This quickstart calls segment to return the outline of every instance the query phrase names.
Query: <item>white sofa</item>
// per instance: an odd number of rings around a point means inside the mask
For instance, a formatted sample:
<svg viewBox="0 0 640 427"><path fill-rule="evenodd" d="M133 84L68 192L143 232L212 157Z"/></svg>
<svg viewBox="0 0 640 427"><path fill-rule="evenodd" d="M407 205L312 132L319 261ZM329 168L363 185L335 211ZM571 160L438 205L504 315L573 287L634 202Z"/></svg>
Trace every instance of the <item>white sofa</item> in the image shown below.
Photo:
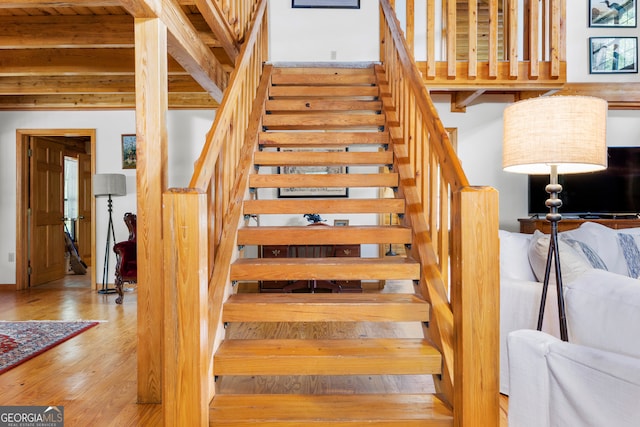
<svg viewBox="0 0 640 427"><path fill-rule="evenodd" d="M614 230L596 223L587 222L577 229L559 233L559 243L569 338L570 342L624 355L640 358L640 283L637 279L640 274L640 228ZM524 329L536 330L544 270L548 248L548 237L539 232L531 235L500 230L501 263L500 336L500 392L510 395L509 355L507 347L507 336L514 331ZM559 337L555 280L548 290L542 331L554 337Z"/></svg>
<svg viewBox="0 0 640 427"><path fill-rule="evenodd" d="M509 401L509 427L562 427L566 426L595 427L613 426L618 427L637 427L640 422L640 358L633 357L592 347L564 342L543 332L531 330L520 330L509 333L508 342L511 370L511 395Z"/></svg>

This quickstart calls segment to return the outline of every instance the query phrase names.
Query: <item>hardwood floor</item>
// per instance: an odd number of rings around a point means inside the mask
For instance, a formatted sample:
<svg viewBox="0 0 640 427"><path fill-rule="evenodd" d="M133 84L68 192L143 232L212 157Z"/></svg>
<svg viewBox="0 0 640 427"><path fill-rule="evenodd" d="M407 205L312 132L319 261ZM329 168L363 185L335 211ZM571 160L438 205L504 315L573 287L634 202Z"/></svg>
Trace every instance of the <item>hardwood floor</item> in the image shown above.
<svg viewBox="0 0 640 427"><path fill-rule="evenodd" d="M18 292L7 286L0 286L0 319L5 320L100 320L102 323L7 372L0 376L0 405L63 405L65 412L65 426L162 426L161 405L136 404L136 292L126 292L123 305L114 304L116 294L102 295L90 289L89 273L85 276L70 275L65 279ZM274 392L351 392L355 390L382 389L393 392L402 386L417 392L431 392L433 387L430 378L394 376L373 379L367 376L332 377L266 377L254 383L240 379L223 379L219 385L219 392L246 392L257 388ZM247 324L228 331L234 336L258 336L264 332L264 325ZM300 324L296 333L302 336L324 335L326 326ZM500 396L501 426L507 427L508 398ZM417 332L412 325L397 331L377 331L385 334L412 335ZM372 330L365 324L356 333L371 334ZM386 291L396 290L404 284L387 284ZM329 327L341 328L339 323Z"/></svg>
<svg viewBox="0 0 640 427"><path fill-rule="evenodd" d="M49 405L64 406L66 426L161 426L161 406L149 404L136 405L136 292L126 292L123 305L114 304L116 294L102 295L90 290L89 272L84 276L70 275L65 279L18 292L6 286L0 287L0 311L2 320L101 320L100 324L1 375L0 380L0 405Z"/></svg>

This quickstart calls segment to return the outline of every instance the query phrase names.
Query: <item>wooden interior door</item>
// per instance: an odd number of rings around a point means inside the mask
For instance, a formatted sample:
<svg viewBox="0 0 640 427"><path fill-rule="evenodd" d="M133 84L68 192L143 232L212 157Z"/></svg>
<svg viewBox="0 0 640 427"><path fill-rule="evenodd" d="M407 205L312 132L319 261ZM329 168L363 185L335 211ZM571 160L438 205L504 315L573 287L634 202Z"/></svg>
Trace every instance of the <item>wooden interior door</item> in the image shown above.
<svg viewBox="0 0 640 427"><path fill-rule="evenodd" d="M29 249L29 285L33 286L59 279L65 276L65 246L63 220L64 216L63 204L64 190L64 145L59 144L33 136L30 140L30 210L31 214L29 230L31 235Z"/></svg>
<svg viewBox="0 0 640 427"><path fill-rule="evenodd" d="M91 225L92 182L91 165L91 156L86 154L78 154L78 207L77 236L78 251L82 260L89 266L93 265L92 260Z"/></svg>

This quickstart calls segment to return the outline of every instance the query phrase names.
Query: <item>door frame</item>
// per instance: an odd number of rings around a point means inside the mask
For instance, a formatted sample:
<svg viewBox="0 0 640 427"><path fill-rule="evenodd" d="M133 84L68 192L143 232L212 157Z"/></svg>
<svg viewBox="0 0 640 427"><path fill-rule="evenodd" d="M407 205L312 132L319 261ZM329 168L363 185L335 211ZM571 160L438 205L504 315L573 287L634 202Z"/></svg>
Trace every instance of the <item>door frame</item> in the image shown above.
<svg viewBox="0 0 640 427"><path fill-rule="evenodd" d="M16 175L16 290L28 289L29 285L28 264L28 240L29 236L28 229L27 212L29 205L29 160L28 152L30 136L65 136L69 137L86 136L90 137L91 173L93 177L95 173L95 155L96 129L16 129L16 166L17 170ZM92 254L95 254L95 197L91 199L91 236ZM95 274L91 274L91 289L97 289Z"/></svg>

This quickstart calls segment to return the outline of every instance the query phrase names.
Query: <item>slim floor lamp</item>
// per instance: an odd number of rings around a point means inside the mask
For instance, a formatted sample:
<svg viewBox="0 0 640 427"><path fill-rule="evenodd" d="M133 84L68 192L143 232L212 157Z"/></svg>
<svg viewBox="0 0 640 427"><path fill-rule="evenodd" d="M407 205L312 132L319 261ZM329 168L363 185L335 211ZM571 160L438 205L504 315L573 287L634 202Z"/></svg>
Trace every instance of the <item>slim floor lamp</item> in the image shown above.
<svg viewBox="0 0 640 427"><path fill-rule="evenodd" d="M102 288L97 292L104 294L115 293L117 289L109 288L107 282L109 266L109 261L112 243L115 243L115 235L112 216L112 196L126 196L126 176L123 174L96 174L93 178L93 192L95 197L108 196L108 222L103 270Z"/></svg>
<svg viewBox="0 0 640 427"><path fill-rule="evenodd" d="M550 240L537 325L537 329L541 330L552 264L554 260L561 340L568 341L558 242L558 222L562 219L558 209L563 205L559 195L563 188L558 182L558 174L580 173L604 170L607 166L606 131L607 102L599 98L579 96L551 96L531 99L515 103L506 108L504 112L503 157L503 170L510 172L529 174L550 175L550 183L545 190L550 196L545 205L551 210L545 217L551 224Z"/></svg>

